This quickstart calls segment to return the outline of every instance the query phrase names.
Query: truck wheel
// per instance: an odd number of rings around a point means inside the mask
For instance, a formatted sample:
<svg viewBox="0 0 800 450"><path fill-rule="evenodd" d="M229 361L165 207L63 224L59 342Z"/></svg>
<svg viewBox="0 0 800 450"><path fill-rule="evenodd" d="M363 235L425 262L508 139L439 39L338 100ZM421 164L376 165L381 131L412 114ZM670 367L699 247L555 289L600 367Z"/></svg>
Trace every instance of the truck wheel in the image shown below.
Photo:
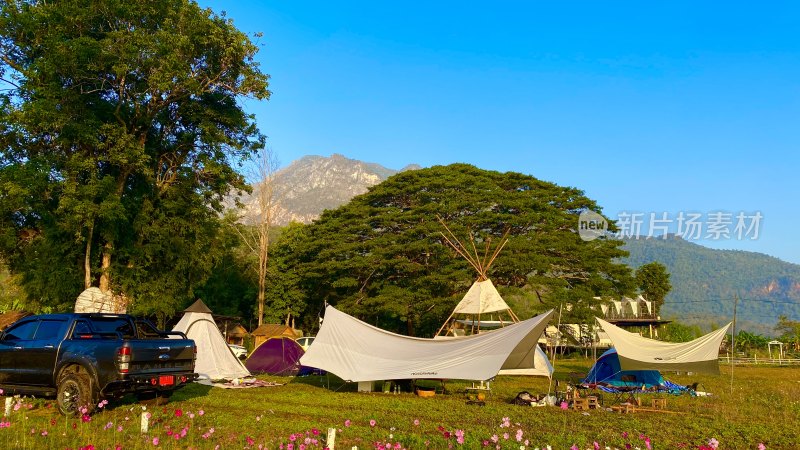
<svg viewBox="0 0 800 450"><path fill-rule="evenodd" d="M57 389L57 402L59 410L62 414L70 416L81 415L81 408L86 408L86 414L90 414L94 410L96 397L92 381L89 375L85 373L74 372L70 372L61 377Z"/></svg>

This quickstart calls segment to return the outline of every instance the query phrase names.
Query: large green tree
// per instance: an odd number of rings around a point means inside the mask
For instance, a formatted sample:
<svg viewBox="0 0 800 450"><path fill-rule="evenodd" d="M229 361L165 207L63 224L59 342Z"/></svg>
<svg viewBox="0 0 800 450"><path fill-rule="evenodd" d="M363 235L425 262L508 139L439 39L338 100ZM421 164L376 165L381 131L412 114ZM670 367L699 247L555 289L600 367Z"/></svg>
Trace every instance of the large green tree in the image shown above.
<svg viewBox="0 0 800 450"><path fill-rule="evenodd" d="M635 276L638 287L643 296L649 301L653 301L656 307L656 312L660 311L666 296L671 291L670 275L665 266L658 262L650 262L639 267L635 272Z"/></svg>
<svg viewBox="0 0 800 450"><path fill-rule="evenodd" d="M244 180L233 168L264 145L253 118L242 110L240 98L268 99L268 78L253 60L258 47L229 20L188 0L66 0L62 1L10 0L0 5L0 73L4 88L0 102L0 250L33 299L52 305L67 305L83 287L94 285L128 295L139 312L167 313L192 295L193 289L204 281L215 259L218 240L218 214L223 196L232 188L245 188Z"/></svg>
<svg viewBox="0 0 800 450"><path fill-rule="evenodd" d="M470 232L474 233L479 252L483 254L488 238L497 243L507 230L510 240L488 272L496 285L521 287L540 304L540 309L565 301L573 304L573 313L586 312L596 301L595 296L619 296L630 291L633 286L629 268L615 261L627 253L620 249L621 242L605 238L585 242L577 234L578 214L588 209L600 212L600 208L580 190L542 181L528 175L482 170L466 164L453 164L397 174L341 207L324 213L319 220L292 233L291 252L280 249L288 243L281 238L274 254L285 254L287 268L297 275L297 286L305 293L307 325L311 325L324 300L377 325L410 334L430 335L446 318L478 274L444 242L439 216L467 243Z"/></svg>

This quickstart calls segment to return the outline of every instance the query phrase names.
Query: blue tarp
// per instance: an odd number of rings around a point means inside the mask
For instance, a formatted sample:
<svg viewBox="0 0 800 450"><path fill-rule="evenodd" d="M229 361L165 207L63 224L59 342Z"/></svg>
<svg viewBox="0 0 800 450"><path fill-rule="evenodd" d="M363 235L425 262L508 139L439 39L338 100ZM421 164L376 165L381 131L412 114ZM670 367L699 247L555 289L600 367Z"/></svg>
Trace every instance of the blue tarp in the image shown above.
<svg viewBox="0 0 800 450"><path fill-rule="evenodd" d="M648 388L664 385L664 379L658 370L642 370L622 371L616 350L612 348L601 355L590 370L587 376L583 381L584 384L596 384L601 383L613 386L643 387Z"/></svg>

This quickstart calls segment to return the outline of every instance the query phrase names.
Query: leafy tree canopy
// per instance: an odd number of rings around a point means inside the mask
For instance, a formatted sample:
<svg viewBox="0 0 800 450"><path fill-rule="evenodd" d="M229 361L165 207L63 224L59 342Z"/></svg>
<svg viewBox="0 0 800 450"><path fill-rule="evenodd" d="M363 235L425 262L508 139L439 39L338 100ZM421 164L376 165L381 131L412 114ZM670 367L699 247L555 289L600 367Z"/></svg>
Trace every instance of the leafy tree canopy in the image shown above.
<svg viewBox="0 0 800 450"><path fill-rule="evenodd" d="M397 174L341 207L324 213L318 221L290 232L291 240L281 239L275 252L285 257L287 269L297 275L297 286L305 295L307 325L311 325L324 300L381 327L429 337L444 321L475 279L477 273L443 241L438 215L469 246L469 232L474 233L478 252L483 255L486 241L493 238L497 242L508 229L509 242L488 272L497 286L528 287L520 291L537 300L541 311L564 300L574 304L573 314L586 313L597 295L619 296L632 290L633 282L628 267L615 261L627 253L619 249L621 242L603 238L585 243L577 234L578 214L585 209L600 211L596 203L577 189L542 181L528 175L482 170L466 164L453 164Z"/></svg>
<svg viewBox="0 0 800 450"><path fill-rule="evenodd" d="M664 302L666 296L672 288L670 281L670 275L665 266L658 262L652 262L643 265L638 268L635 273L636 282L641 292L646 299L655 303L656 307L656 311L659 311Z"/></svg>
<svg viewBox="0 0 800 450"><path fill-rule="evenodd" d="M219 240L217 215L223 196L232 188L245 188L244 180L232 167L262 147L264 139L240 105L239 98L268 99L268 78L253 60L258 47L229 20L186 0L68 0L62 1L8 0L0 5L0 73L5 89L0 97L0 252L34 301L56 306L68 306L85 285L98 283L132 299L134 311L166 314L193 297L193 289L205 280L216 257Z"/></svg>

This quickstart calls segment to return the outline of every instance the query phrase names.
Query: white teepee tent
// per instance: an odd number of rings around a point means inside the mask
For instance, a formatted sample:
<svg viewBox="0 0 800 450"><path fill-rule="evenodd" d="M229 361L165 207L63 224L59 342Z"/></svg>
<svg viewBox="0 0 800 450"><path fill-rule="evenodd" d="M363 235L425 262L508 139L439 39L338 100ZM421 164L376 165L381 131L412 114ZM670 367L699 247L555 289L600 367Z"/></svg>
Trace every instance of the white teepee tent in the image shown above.
<svg viewBox="0 0 800 450"><path fill-rule="evenodd" d="M441 218L439 219L449 235L442 234L445 240L456 252L467 260L478 273L478 277L437 333L436 338L458 337L479 333L483 330L496 328L521 322L501 296L487 275L489 268L508 241L506 232L498 246L490 253L491 239L486 240L483 259L479 255L473 238L471 241L472 252L456 238ZM552 377L553 368L545 354L535 341L525 349L520 349L524 356L504 365L498 374L505 375L528 375Z"/></svg>
<svg viewBox="0 0 800 450"><path fill-rule="evenodd" d="M172 330L182 332L190 339L194 340L197 347L197 356L195 368L201 379L208 379L213 380L249 377L251 375L238 358L232 353L214 320L210 309L199 299L184 311L184 315Z"/></svg>

